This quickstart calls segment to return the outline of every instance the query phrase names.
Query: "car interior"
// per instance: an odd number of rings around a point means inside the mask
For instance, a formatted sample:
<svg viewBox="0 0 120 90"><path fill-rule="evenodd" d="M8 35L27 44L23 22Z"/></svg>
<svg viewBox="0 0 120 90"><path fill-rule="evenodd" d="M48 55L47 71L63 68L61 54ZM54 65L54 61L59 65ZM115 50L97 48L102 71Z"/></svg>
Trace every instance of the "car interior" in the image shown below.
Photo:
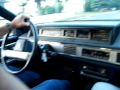
<svg viewBox="0 0 120 90"><path fill-rule="evenodd" d="M4 69L8 72L15 75L18 78L22 80L25 84L31 88L46 80L51 79L69 80L72 86L72 90L90 90L93 85L97 82L107 82L117 86L120 87L120 31L120 21L118 20L83 20L79 21L75 20L77 21L71 21L67 22L63 21L57 22L40 23L34 24L30 21L30 27L25 27L10 31L0 41L1 49L1 65L3 65ZM15 17L17 15L15 15L11 12L1 7L0 8L0 15L6 19L12 21Z"/></svg>

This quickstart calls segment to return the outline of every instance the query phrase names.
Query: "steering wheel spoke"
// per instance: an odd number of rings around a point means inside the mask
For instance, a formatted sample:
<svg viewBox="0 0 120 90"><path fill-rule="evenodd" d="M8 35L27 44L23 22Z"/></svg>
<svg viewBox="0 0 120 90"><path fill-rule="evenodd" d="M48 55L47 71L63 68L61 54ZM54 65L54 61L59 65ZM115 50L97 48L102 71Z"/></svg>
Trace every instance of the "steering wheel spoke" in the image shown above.
<svg viewBox="0 0 120 90"><path fill-rule="evenodd" d="M27 37L19 37L19 39L24 40L29 40L29 38Z"/></svg>
<svg viewBox="0 0 120 90"><path fill-rule="evenodd" d="M31 53L29 52L25 52L17 51L9 50L5 50L1 53L4 54L2 56L4 57L13 58L17 60L21 60L20 61L22 60L25 61L29 59L31 55Z"/></svg>

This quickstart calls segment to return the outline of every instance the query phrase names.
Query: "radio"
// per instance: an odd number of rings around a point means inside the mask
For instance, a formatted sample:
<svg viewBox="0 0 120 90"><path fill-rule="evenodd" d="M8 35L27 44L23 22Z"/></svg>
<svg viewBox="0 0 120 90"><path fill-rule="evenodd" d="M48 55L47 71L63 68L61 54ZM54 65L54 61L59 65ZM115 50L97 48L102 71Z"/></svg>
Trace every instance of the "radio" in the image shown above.
<svg viewBox="0 0 120 90"><path fill-rule="evenodd" d="M110 53L108 52L98 50L84 49L82 51L82 56L94 58L98 59L107 60L109 59L110 55Z"/></svg>

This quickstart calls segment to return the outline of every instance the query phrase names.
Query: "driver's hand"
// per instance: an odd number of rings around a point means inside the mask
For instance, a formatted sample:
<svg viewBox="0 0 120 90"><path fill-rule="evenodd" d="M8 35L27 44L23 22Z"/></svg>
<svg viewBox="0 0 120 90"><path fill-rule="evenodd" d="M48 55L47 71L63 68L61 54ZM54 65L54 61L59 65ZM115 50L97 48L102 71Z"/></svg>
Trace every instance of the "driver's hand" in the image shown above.
<svg viewBox="0 0 120 90"><path fill-rule="evenodd" d="M11 24L13 28L20 28L25 26L29 26L30 24L28 21L29 19L30 18L24 15L19 15L17 16L13 19L13 20ZM27 20L27 21L26 22L26 20Z"/></svg>

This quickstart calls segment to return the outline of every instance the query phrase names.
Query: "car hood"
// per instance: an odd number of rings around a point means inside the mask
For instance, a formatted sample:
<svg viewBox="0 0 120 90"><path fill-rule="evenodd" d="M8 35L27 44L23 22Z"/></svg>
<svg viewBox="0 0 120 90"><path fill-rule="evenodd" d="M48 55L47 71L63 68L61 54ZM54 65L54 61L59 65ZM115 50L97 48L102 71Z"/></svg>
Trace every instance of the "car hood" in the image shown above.
<svg viewBox="0 0 120 90"><path fill-rule="evenodd" d="M32 20L35 24L42 23L50 22L54 22L58 21L56 22L67 21L74 21L89 20L120 20L120 11L119 10L117 11L100 12L95 12L97 13L94 12L90 13L92 12L82 13L76 13L78 14L74 13L61 13L53 14L45 15L41 16L31 17L31 22Z"/></svg>

